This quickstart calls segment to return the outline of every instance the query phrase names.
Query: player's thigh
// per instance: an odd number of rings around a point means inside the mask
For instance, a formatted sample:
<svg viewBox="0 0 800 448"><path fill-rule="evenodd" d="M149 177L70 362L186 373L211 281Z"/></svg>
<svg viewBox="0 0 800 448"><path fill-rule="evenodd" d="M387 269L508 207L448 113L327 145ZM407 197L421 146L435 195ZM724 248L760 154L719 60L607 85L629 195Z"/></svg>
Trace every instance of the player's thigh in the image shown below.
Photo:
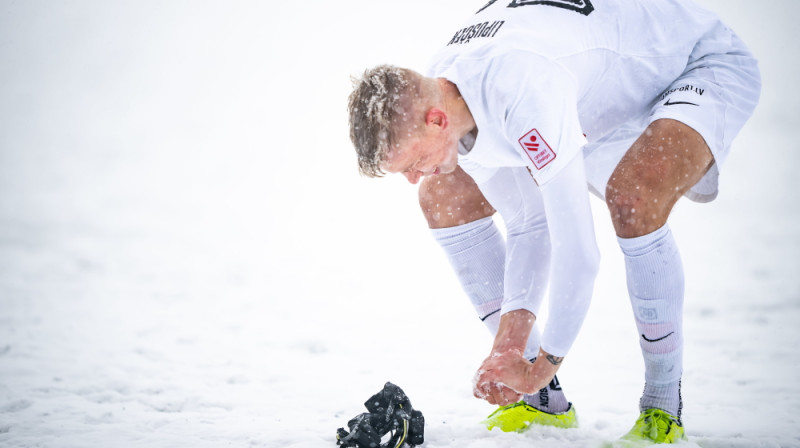
<svg viewBox="0 0 800 448"><path fill-rule="evenodd" d="M481 192L474 180L459 167L452 173L425 177L419 187L419 200L421 208L430 228L445 228L464 224L493 215L495 211Z"/></svg>
<svg viewBox="0 0 800 448"><path fill-rule="evenodd" d="M701 135L686 124L670 119L659 119L650 124L617 164L607 184L605 195L618 235L622 237L632 237L652 232L663 225L676 201L702 178L714 161L711 151Z"/></svg>

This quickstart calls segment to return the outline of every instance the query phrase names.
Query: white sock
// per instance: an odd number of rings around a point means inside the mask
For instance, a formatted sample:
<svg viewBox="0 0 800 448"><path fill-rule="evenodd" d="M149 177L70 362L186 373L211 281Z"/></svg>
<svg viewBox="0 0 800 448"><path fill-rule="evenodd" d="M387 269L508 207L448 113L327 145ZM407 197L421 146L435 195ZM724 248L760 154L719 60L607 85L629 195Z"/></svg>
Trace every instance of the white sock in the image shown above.
<svg viewBox="0 0 800 448"><path fill-rule="evenodd" d="M465 224L448 228L430 229L439 246L443 248L460 283L479 315L484 322L498 310L503 297L504 266L505 260L505 243L492 218L488 217Z"/></svg>
<svg viewBox="0 0 800 448"><path fill-rule="evenodd" d="M488 217L473 222L449 228L431 229L433 236L445 252L462 287L472 303L478 315L493 336L497 334L500 318L500 308L504 293L505 241L496 226L492 217ZM525 401L535 408L551 413L565 412L569 405L556 378L549 386L535 394L524 396ZM538 355L540 341L539 326L535 324L527 343L525 354L526 358L531 359Z"/></svg>
<svg viewBox="0 0 800 448"><path fill-rule="evenodd" d="M639 335L640 345L645 363L645 388L640 403L640 411L655 408L663 410L680 419L682 404L680 392L683 347L682 314L684 291L684 273L677 245L667 225L647 235L629 239L617 238L625 257L628 289Z"/></svg>

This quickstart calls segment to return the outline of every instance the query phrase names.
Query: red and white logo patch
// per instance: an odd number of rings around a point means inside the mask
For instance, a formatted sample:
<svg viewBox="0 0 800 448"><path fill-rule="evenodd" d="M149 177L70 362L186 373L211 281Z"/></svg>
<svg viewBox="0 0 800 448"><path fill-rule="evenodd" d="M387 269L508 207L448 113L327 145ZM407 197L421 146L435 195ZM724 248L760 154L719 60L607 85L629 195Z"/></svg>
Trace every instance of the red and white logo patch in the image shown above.
<svg viewBox="0 0 800 448"><path fill-rule="evenodd" d="M556 158L556 154L535 128L534 128L520 138L519 143L531 160L536 169L540 170Z"/></svg>

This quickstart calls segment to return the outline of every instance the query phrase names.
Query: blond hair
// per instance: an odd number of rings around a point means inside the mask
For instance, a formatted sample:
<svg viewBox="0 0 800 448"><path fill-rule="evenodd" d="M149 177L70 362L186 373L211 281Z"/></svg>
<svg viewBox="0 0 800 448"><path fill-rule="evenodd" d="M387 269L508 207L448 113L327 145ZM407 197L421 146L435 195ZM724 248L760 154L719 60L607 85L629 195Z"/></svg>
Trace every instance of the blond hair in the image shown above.
<svg viewBox="0 0 800 448"><path fill-rule="evenodd" d="M350 138L357 152L359 171L364 175L370 177L379 177L386 174L380 166L386 159L391 148L400 143L399 124L412 120L415 113L414 98L419 97L421 76L411 70L388 65L380 65L364 71L362 78L353 80L353 91L349 97L348 106L350 129Z"/></svg>

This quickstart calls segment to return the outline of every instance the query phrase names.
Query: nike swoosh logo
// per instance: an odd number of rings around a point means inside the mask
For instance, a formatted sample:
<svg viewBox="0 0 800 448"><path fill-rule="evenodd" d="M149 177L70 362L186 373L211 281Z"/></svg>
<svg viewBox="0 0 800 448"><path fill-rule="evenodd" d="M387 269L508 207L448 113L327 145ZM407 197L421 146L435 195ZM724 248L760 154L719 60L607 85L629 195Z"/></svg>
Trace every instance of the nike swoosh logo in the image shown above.
<svg viewBox="0 0 800 448"><path fill-rule="evenodd" d="M682 104L698 106L700 105L694 103L681 101L671 102L672 101L668 99L663 105L665 106L678 105Z"/></svg>
<svg viewBox="0 0 800 448"><path fill-rule="evenodd" d="M641 335L644 340L648 342L655 342L660 341L665 339L675 333L674 332L674 331L662 337L654 339L650 339L648 338L643 334Z"/></svg>
<svg viewBox="0 0 800 448"><path fill-rule="evenodd" d="M501 309L496 309L498 310L493 311L486 315L480 318L481 321L484 321L491 316L501 311L499 310Z"/></svg>

